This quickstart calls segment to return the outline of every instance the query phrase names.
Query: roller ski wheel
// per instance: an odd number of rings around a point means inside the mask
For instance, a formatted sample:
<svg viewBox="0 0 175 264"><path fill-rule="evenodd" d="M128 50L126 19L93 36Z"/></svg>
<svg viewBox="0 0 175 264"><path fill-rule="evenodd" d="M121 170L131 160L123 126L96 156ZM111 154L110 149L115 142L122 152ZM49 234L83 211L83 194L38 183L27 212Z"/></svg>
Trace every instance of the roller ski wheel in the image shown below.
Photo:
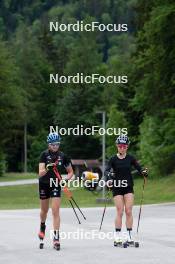
<svg viewBox="0 0 175 264"><path fill-rule="evenodd" d="M114 246L117 247L123 247L123 245L122 241L114 241Z"/></svg>
<svg viewBox="0 0 175 264"><path fill-rule="evenodd" d="M123 243L123 248L127 248L128 247L128 243L126 242Z"/></svg>
<svg viewBox="0 0 175 264"><path fill-rule="evenodd" d="M58 251L60 250L60 242L58 240L54 240L56 241L53 241L53 248Z"/></svg>
<svg viewBox="0 0 175 264"><path fill-rule="evenodd" d="M41 249L45 248L44 247L44 243L42 242L40 242L39 247Z"/></svg>
<svg viewBox="0 0 175 264"><path fill-rule="evenodd" d="M135 248L138 248L139 246L139 242L135 242L134 244Z"/></svg>

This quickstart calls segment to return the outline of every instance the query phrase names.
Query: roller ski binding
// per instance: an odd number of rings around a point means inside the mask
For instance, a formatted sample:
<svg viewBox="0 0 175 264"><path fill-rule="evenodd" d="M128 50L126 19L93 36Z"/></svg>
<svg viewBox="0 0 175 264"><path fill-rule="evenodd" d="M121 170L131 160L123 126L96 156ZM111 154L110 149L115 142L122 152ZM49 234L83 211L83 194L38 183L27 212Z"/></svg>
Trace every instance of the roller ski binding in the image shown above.
<svg viewBox="0 0 175 264"><path fill-rule="evenodd" d="M134 241L133 237L132 239L131 231L129 231L129 233L127 237L126 242L128 247L133 247L138 248L139 246L139 242Z"/></svg>

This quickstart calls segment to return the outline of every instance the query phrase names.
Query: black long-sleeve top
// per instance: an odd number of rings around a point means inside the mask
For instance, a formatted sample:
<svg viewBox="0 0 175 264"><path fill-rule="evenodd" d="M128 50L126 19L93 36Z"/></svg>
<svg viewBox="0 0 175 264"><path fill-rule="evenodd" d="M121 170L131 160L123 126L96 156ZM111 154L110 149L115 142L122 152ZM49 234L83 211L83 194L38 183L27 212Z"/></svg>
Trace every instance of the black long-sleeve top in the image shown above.
<svg viewBox="0 0 175 264"><path fill-rule="evenodd" d="M109 161L106 168L105 173L108 179L109 172L111 172L111 170L114 174L114 179L119 180L127 180L128 186L131 186L131 188L134 184L132 174L131 175L132 166L134 166L141 175L142 173L142 168L140 164L138 162L132 155L128 154L127 154L125 158L121 159L116 155L112 156Z"/></svg>

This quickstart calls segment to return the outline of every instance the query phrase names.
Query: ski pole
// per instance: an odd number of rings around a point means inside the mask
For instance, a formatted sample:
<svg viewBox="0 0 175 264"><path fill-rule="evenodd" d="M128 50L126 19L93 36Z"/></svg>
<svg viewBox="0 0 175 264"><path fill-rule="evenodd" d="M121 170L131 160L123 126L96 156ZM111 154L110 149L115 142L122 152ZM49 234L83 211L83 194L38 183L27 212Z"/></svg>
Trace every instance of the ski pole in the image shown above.
<svg viewBox="0 0 175 264"><path fill-rule="evenodd" d="M142 194L140 204L139 214L138 218L137 229L137 235L138 233L139 227L141 215L142 209L143 200L144 196L144 192L146 183L146 179L144 176L144 180L142 190Z"/></svg>
<svg viewBox="0 0 175 264"><path fill-rule="evenodd" d="M101 230L102 224L104 219L105 211L106 213L107 201L108 200L110 193L110 189L109 189L105 200L105 204L103 212L101 221L99 231Z"/></svg>
<svg viewBox="0 0 175 264"><path fill-rule="evenodd" d="M67 186L64 186L63 190L65 194L69 200L69 201L72 200L71 203L73 201L79 211L85 220L86 220L86 218L82 211L73 197L72 193L68 188Z"/></svg>
<svg viewBox="0 0 175 264"><path fill-rule="evenodd" d="M79 224L81 224L80 220L76 212L73 204L71 200L72 196L72 194L69 189L65 186L64 185L63 191L68 199L73 210L77 219ZM59 180L60 182L62 179L62 178L57 169L55 165L53 168L53 170L56 176Z"/></svg>
<svg viewBox="0 0 175 264"><path fill-rule="evenodd" d="M81 224L80 220L75 209L73 204L71 200L71 198L74 202L75 204L75 201L72 196L72 194L69 189L65 186L63 189L64 192L69 201L72 208L74 212L79 224Z"/></svg>
<svg viewBox="0 0 175 264"><path fill-rule="evenodd" d="M63 191L68 199L75 214L79 224L81 224L81 223L77 214L74 207L73 203L73 201L79 211L82 215L85 220L86 220L86 218L83 213L82 211L73 197L72 192L67 188L69 187L65 186L63 187ZM56 176L59 180L60 182L62 179L62 178L57 169L56 164L54 167L53 165L53 170Z"/></svg>
<svg viewBox="0 0 175 264"><path fill-rule="evenodd" d="M86 218L83 213L82 211L73 197L73 195L71 198L74 203L81 214L86 221Z"/></svg>
<svg viewBox="0 0 175 264"><path fill-rule="evenodd" d="M71 200L69 200L69 201L74 212L79 224L81 224L80 220L75 209Z"/></svg>

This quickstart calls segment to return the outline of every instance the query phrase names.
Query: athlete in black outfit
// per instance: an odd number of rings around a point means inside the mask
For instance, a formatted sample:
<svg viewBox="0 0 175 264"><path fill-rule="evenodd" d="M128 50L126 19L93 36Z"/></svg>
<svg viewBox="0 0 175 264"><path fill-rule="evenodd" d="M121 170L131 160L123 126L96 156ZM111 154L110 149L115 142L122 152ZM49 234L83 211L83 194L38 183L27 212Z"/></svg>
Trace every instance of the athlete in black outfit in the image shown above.
<svg viewBox="0 0 175 264"><path fill-rule="evenodd" d="M147 177L147 169L142 169L142 168L135 158L127 153L128 146L129 144L129 140L127 136L121 134L116 141L116 145L118 152L117 154L111 157L108 163L107 167L105 171L105 175L107 176L108 184L110 186L112 182L112 191L114 199L115 206L117 211L117 216L115 220L115 225L116 235L115 240L117 244L122 242L121 238L122 218L124 209L125 207L126 221L126 226L128 235L127 240L132 243L132 238L131 234L133 223L132 209L134 200L134 194L133 185L134 187L133 179L131 171L133 165L137 171L145 177Z"/></svg>
<svg viewBox="0 0 175 264"><path fill-rule="evenodd" d="M41 209L40 214L40 220L41 220L39 236L40 239L44 238L45 232L45 224L49 207L49 203L50 197L52 201L51 205L52 209L53 222L54 236L54 246L56 245L58 250L59 244L59 237L60 219L59 210L60 206L61 188L53 171L53 166L57 163L57 168L60 173L65 170L67 171L67 176L66 180L70 180L73 175L73 172L70 159L66 156L63 152L59 151L60 139L59 135L56 133L50 133L47 138L48 149L41 153L39 164L39 189Z"/></svg>

